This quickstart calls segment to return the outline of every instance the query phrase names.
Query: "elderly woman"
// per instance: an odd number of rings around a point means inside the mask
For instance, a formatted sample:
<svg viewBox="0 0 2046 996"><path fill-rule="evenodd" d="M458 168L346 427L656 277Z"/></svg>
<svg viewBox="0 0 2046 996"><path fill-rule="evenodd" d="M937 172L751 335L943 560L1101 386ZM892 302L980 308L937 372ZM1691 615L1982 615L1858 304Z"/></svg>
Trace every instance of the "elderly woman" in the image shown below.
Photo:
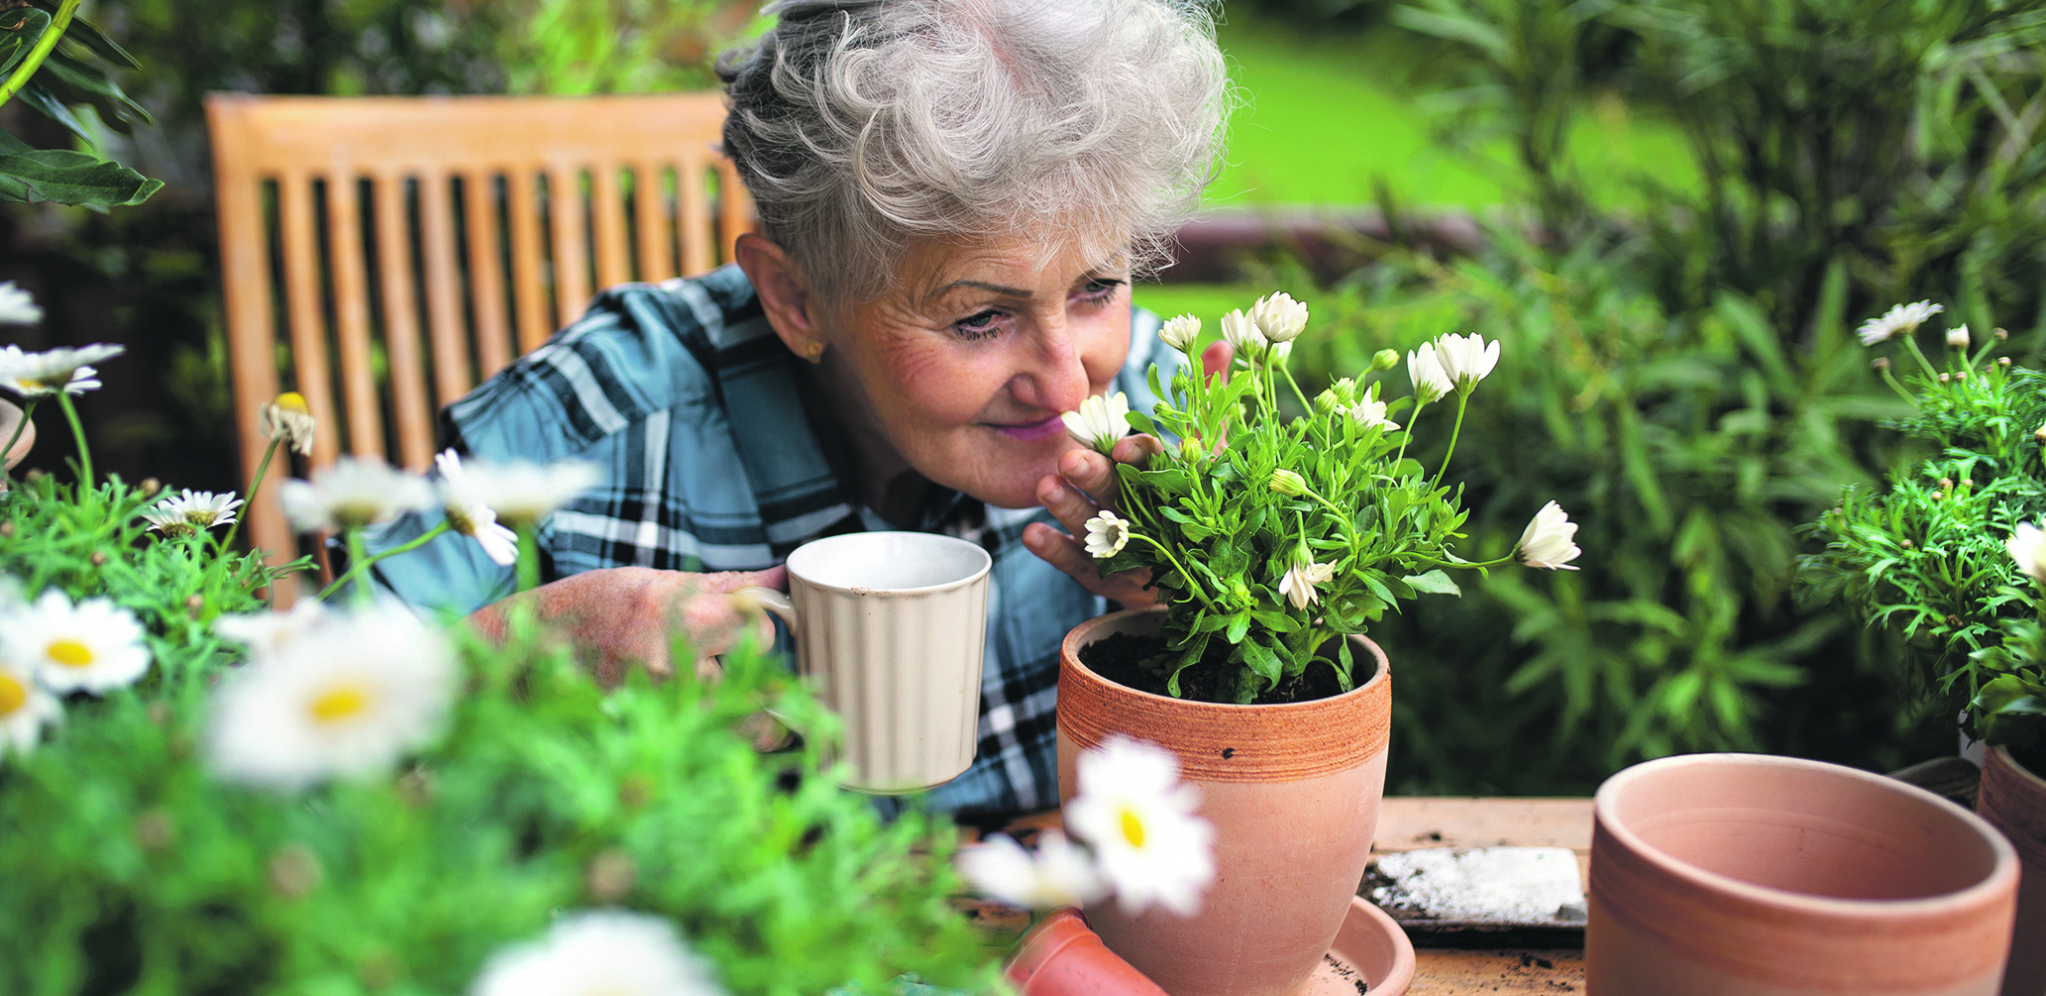
<svg viewBox="0 0 2046 996"><path fill-rule="evenodd" d="M1129 282L1164 258L1163 246L1211 178L1229 94L1205 8L1191 0L787 0L771 8L779 22L750 52L729 53L719 67L730 93L724 144L759 209L760 232L737 239L737 264L697 278L608 290L581 319L443 413L449 444L480 459L593 460L607 479L546 522L539 535L549 583L520 597L572 631L607 677L629 660L665 668L666 633L679 608L699 647L715 648L732 621L728 600L700 596L757 584L785 587L780 561L801 542L837 532L885 529L931 530L977 539L994 557L978 757L965 775L932 793L932 805L985 817L1056 804L1054 720L1058 646L1066 630L1115 603L1149 605L1143 577L1100 577L1073 534L1113 496L1112 466L1067 438L1059 416L1091 395L1124 391L1140 411L1151 404L1143 371L1173 355L1156 344L1157 318L1130 307ZM470 543L442 541L382 565L384 582L415 603L470 612L485 631L500 631L512 578ZM431 524L410 519L385 530L376 546L399 544ZM1115 458L1140 460L1148 440L1130 438Z"/></svg>

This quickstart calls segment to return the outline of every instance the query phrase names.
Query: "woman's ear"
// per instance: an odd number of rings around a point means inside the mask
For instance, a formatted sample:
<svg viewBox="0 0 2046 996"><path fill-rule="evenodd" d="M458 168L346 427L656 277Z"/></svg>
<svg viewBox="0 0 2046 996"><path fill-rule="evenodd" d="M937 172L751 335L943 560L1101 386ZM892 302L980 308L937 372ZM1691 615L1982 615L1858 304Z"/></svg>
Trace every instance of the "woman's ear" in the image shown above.
<svg viewBox="0 0 2046 996"><path fill-rule="evenodd" d="M808 280L784 248L758 234L748 233L739 236L735 248L736 261L747 276L762 304L768 320L777 335L791 351L814 361L821 357L825 346Z"/></svg>

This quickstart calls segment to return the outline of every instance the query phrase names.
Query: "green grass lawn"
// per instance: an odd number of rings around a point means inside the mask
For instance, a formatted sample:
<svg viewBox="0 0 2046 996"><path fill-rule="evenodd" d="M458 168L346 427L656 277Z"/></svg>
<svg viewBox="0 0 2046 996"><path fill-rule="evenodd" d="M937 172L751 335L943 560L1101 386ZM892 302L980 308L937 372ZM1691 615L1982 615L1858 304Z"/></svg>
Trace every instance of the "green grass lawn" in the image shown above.
<svg viewBox="0 0 2046 996"><path fill-rule="evenodd" d="M1404 207L1481 210L1515 202L1519 170L1503 141L1478 142L1473 150L1440 140L1438 133L1450 120L1428 109L1431 90L1446 83L1428 79L1423 69L1446 54L1443 44L1388 25L1361 32L1305 32L1295 26L1233 13L1217 32L1243 101L1231 119L1225 168L1205 198L1210 207L1249 208L1271 205L1365 205L1377 199L1373 188L1381 177ZM1697 172L1680 134L1669 124L1640 116L1615 97L1589 108L1579 117L1571 141L1577 164L1607 207L1624 209L1640 202L1630 178L1646 172L1679 189L1697 184ZM1248 305L1256 292L1244 286L1145 284L1136 288L1135 301L1166 316L1190 311L1211 324L1224 310Z"/></svg>

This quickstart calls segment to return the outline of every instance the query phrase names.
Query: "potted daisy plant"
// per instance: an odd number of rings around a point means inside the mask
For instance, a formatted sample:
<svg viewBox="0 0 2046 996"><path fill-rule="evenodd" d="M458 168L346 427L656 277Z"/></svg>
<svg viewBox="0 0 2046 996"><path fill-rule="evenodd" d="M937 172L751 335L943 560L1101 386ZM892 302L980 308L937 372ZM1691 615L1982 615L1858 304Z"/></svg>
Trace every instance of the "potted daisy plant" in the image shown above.
<svg viewBox="0 0 2046 996"><path fill-rule="evenodd" d="M1112 614L1081 625L1063 643L1058 714L1061 784L1071 820L1083 753L1121 735L1152 742L1173 753L1214 828L1217 878L1196 917L1169 910L1133 916L1111 904L1088 905L1089 920L1111 947L1177 996L1211 993L1291 993L1305 981L1342 925L1368 856L1383 779L1391 708L1387 657L1363 635L1384 612L1423 593L1458 594L1450 573L1509 565L1573 570L1575 526L1552 501L1533 518L1515 549L1491 560L1471 561L1454 552L1466 514L1446 474L1472 393L1498 361L1500 345L1475 335L1444 335L1405 357L1412 393L1394 398L1382 376L1400 364L1397 352L1381 351L1361 380L1344 378L1310 400L1287 366L1293 342L1309 325L1308 307L1281 293L1221 318L1221 334L1234 348L1233 368L1222 376L1202 376L1190 361L1166 381L1154 365L1150 385L1161 401L1153 412L1131 412L1122 396L1091 399L1066 421L1077 440L1106 454L1131 429L1165 441L1144 465L1118 464L1119 504L1087 523L1086 545L1105 573L1147 570L1160 607ZM1431 420L1449 436L1438 465L1426 468L1412 452L1415 426ZM1160 338L1192 361L1202 326L1183 315L1165 324Z"/></svg>

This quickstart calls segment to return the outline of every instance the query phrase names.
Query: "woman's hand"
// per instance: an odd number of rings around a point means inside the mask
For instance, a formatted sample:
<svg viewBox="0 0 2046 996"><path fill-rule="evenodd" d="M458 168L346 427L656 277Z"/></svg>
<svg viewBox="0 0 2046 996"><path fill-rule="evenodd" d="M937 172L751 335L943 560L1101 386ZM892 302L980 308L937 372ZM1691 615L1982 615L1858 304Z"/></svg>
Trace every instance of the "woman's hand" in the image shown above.
<svg viewBox="0 0 2046 996"><path fill-rule="evenodd" d="M678 627L696 652L695 673L708 678L720 673L714 656L730 650L745 627L754 627L763 648L773 641L773 627L764 614L735 603L729 594L750 585L787 590L786 569L778 566L765 571L700 574L634 567L599 569L569 576L485 607L468 617L472 626L491 639L501 641L505 635L507 611L514 605L530 605L540 618L566 633L573 641L578 659L606 686L618 685L631 663L642 663L655 675L672 674L669 644Z"/></svg>
<svg viewBox="0 0 2046 996"><path fill-rule="evenodd" d="M1103 576L1077 536L1086 534L1085 522L1106 508L1115 508L1120 485L1113 463L1141 466L1153 455L1164 452L1163 442L1150 434L1135 434L1119 440L1108 457L1090 449L1071 450L1060 457L1057 475L1047 477L1038 485L1038 500L1066 529L1065 533L1043 523L1033 523L1024 530L1023 541L1028 550L1065 572L1090 591L1132 609L1153 607L1158 602L1156 590L1149 588L1150 571L1138 568ZM1235 352L1227 342L1215 342L1202 353L1201 366L1209 376L1227 376Z"/></svg>

